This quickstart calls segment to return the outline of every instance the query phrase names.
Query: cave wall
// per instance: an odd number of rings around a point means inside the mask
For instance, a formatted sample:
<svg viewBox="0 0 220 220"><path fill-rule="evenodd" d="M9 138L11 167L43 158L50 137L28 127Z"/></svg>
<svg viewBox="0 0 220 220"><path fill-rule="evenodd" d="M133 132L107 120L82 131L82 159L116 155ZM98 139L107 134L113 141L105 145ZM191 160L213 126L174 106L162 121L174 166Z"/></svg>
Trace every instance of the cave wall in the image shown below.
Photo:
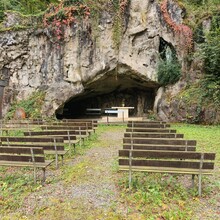
<svg viewBox="0 0 220 220"><path fill-rule="evenodd" d="M113 40L113 16L104 11L99 22L97 36L94 40L92 36L92 25L88 20L77 23L70 26L65 29L65 36L63 42L58 47L53 41L47 29L32 29L20 31L11 31L0 33L0 74L9 79L9 85L5 89L3 112L4 115L14 100L20 100L26 98L35 90L42 90L46 92L45 101L42 110L42 114L48 116L53 115L56 110L63 107L66 101L83 93L90 84L99 80L110 72L115 71L117 75L130 78L135 77L144 82L146 87L150 86L158 87L157 78L157 65L160 57L159 50L161 38L175 48L180 62L182 59L182 54L178 47L178 40L170 29L166 25L163 19L158 1L148 0L131 0L130 2L127 23L124 29L119 49L117 49ZM172 16L177 22L182 22L181 12L181 8L177 7L174 1L170 1L170 9L176 8L171 10ZM137 111L138 116L144 112L144 104L140 104ZM137 97L140 103L145 102Z"/></svg>

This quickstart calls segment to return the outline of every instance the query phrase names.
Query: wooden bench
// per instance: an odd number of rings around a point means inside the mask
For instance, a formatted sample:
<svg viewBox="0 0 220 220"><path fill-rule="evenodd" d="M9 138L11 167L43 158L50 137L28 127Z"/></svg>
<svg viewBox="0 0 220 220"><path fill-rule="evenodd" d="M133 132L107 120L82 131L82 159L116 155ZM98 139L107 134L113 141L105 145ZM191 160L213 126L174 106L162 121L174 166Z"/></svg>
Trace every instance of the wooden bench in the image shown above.
<svg viewBox="0 0 220 220"><path fill-rule="evenodd" d="M116 115L117 116L119 112L119 110L115 109L107 109L103 111L105 112L104 113L108 115L106 116L111 116L114 115L112 116Z"/></svg>
<svg viewBox="0 0 220 220"><path fill-rule="evenodd" d="M176 133L176 130L175 129L161 128L145 128L133 127L129 127L131 128L126 128L126 132L158 132L163 133L161 132L166 133Z"/></svg>
<svg viewBox="0 0 220 220"><path fill-rule="evenodd" d="M123 149L145 150L157 150L176 151L195 151L196 149L196 141L194 140L175 139L167 138L124 138L123 141Z"/></svg>
<svg viewBox="0 0 220 220"><path fill-rule="evenodd" d="M85 114L91 116L101 116L102 112L103 111L99 108L87 108Z"/></svg>
<svg viewBox="0 0 220 220"><path fill-rule="evenodd" d="M199 196L201 196L201 185L202 175L207 175L212 174L212 170L214 169L214 165L215 153L184 152L166 151L158 151L136 150L119 150L119 170L125 170L129 171L129 187L131 186L132 176L132 171L141 171L152 172L169 173L184 174L188 174L192 175L192 185L194 185L194 176L197 175L199 176Z"/></svg>
<svg viewBox="0 0 220 220"><path fill-rule="evenodd" d="M136 138L134 137L141 138L182 138L185 136L182 134L173 133L157 132L125 132L124 135L124 137L131 137Z"/></svg>
<svg viewBox="0 0 220 220"><path fill-rule="evenodd" d="M69 121L63 121L60 123L64 126L75 126L86 127L88 131L89 130L94 131L94 133L98 126L98 121L96 120L86 119L88 120L78 120L80 119L76 120L76 118L73 122L73 120Z"/></svg>
<svg viewBox="0 0 220 220"><path fill-rule="evenodd" d="M47 130L43 131L35 131L23 132L24 134L24 136L36 136L41 137L39 136L56 137L62 137L64 141L64 143L68 143L70 148L71 148L72 144L74 148L74 153L75 151L75 145L81 140L76 138L76 132L73 130Z"/></svg>
<svg viewBox="0 0 220 220"><path fill-rule="evenodd" d="M85 129L87 128L85 127L77 127L57 125L45 125L41 126L41 128L43 131L71 131L71 135L75 135L80 141L79 140L80 146L81 144L84 140L90 136L91 132L94 132L90 130Z"/></svg>
<svg viewBox="0 0 220 220"><path fill-rule="evenodd" d="M53 125L52 126L56 125L59 126L74 127L78 127L80 131L81 130L84 130L82 129L83 127L85 131L86 130L90 132L95 130L96 126L95 128L95 124L94 124L90 121L86 122L88 121L80 122L81 121L72 122L61 122L63 121L59 122L58 121L56 122L51 123L53 124L49 124L49 126Z"/></svg>
<svg viewBox="0 0 220 220"><path fill-rule="evenodd" d="M166 128L170 127L170 124L162 123L149 123L151 122L147 123L131 122L130 121L127 125L128 128L131 128L129 127L134 128Z"/></svg>
<svg viewBox="0 0 220 220"><path fill-rule="evenodd" d="M44 149L44 153L50 155L55 155L56 168L57 167L58 169L58 156L61 156L62 160L62 165L63 163L63 159L64 155L69 151L64 148L64 142L63 138L59 137L31 137L19 136L21 137L15 136L0 136L1 148L1 146L16 147L14 148L20 147L24 147L22 148L29 147L36 148L41 147Z"/></svg>
<svg viewBox="0 0 220 220"><path fill-rule="evenodd" d="M34 183L36 183L36 169L40 167L43 171L43 182L45 182L46 177L45 173L46 171L46 167L50 165L53 161L54 160L45 160L43 148L35 147L37 148L29 147L2 147L1 145L0 150L0 166L7 166L26 167L32 167L34 170Z"/></svg>
<svg viewBox="0 0 220 220"><path fill-rule="evenodd" d="M164 121L157 121L147 120L149 121L145 120L141 120L143 121L135 120L137 121L133 120L129 120L128 123L129 124L134 123L145 124L149 123L147 124L164 124L168 123Z"/></svg>
<svg viewBox="0 0 220 220"><path fill-rule="evenodd" d="M91 124L93 130L95 131L97 129L98 125L98 121L94 119L63 119L62 122L64 122L65 124L65 122L69 123L76 122L83 122L86 123L84 122Z"/></svg>

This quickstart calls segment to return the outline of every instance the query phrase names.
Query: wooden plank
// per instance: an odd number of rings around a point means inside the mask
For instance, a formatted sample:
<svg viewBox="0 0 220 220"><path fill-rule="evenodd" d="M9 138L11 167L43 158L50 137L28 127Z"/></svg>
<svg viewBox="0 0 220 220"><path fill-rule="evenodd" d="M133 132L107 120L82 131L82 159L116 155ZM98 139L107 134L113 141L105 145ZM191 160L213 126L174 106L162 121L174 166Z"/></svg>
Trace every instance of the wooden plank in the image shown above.
<svg viewBox="0 0 220 220"><path fill-rule="evenodd" d="M138 132L126 132L125 134L124 132L124 137L133 137L133 138L137 137L141 138L139 137L146 138L182 138L185 136L182 134L173 133L153 132L140 132L142 133Z"/></svg>
<svg viewBox="0 0 220 220"><path fill-rule="evenodd" d="M214 160L215 158L215 153L206 153L194 152L190 152L182 151L184 152L168 151L156 151L138 150L131 150L132 152L132 157L135 158L158 158L156 159L160 158L179 159L190 159L199 160L201 159L201 155L204 154L204 160ZM119 150L119 157L129 157L129 154L130 150Z"/></svg>
<svg viewBox="0 0 220 220"><path fill-rule="evenodd" d="M130 124L135 123L139 123L146 124L144 123L155 124L165 124L168 122L162 121L145 121L147 120L139 121L130 121L129 119L128 123Z"/></svg>
<svg viewBox="0 0 220 220"><path fill-rule="evenodd" d="M148 124L140 123L134 123L132 126L132 123L128 123L127 126L127 127L131 128L129 127L140 128L167 128L171 126L168 124L157 124L151 123L153 124L147 123Z"/></svg>
<svg viewBox="0 0 220 220"><path fill-rule="evenodd" d="M6 154L4 155L0 155L0 161L13 161L28 162L32 163L33 162L32 160L32 156L30 155L31 156L15 155L10 154ZM43 162L45 161L44 156L36 156L34 157L36 162Z"/></svg>
<svg viewBox="0 0 220 220"><path fill-rule="evenodd" d="M183 145L185 146L178 145L180 146L172 145L139 145L133 144L133 149L136 150L165 150L169 151L167 150L174 151L195 151L196 149L196 147L194 146L187 146ZM123 144L123 149L131 149L131 144Z"/></svg>
<svg viewBox="0 0 220 220"><path fill-rule="evenodd" d="M25 167L34 167L34 164L31 162L32 163L28 162L11 161L1 161L0 159L0 166L10 166ZM40 162L35 163L35 166L41 168L45 168L51 164L54 160L46 160L48 161Z"/></svg>
<svg viewBox="0 0 220 220"><path fill-rule="evenodd" d="M133 166L132 169L132 171L147 172L165 173L169 173L184 174L198 174L202 173L203 174L210 175L212 174L212 170L207 170L205 169L201 170L201 172L197 169L176 168L168 167L147 167ZM126 166L122 165L124 166L119 166L119 170L124 171L129 171L129 166Z"/></svg>
<svg viewBox="0 0 220 220"><path fill-rule="evenodd" d="M196 144L196 140L191 140L179 139L163 138L123 138L123 143L131 143L132 140L134 144L155 144L172 145L182 145L195 146Z"/></svg>
<svg viewBox="0 0 220 220"><path fill-rule="evenodd" d="M0 150L0 154L28 154L30 155L31 151L30 153L30 149L31 147L26 148L22 147L2 147L1 145ZM36 154L44 154L44 152L43 148L39 148L39 146L35 148L33 148L33 153Z"/></svg>
<svg viewBox="0 0 220 220"><path fill-rule="evenodd" d="M195 169L199 169L200 167L200 162L182 161L176 161L158 160L139 160L133 159L132 162L132 166L142 166L151 167L149 166L156 167L169 167L180 168ZM203 169L214 169L214 163L212 162L204 162L202 168ZM129 159L119 159L119 165L122 165L129 166Z"/></svg>
<svg viewBox="0 0 220 220"><path fill-rule="evenodd" d="M90 130L83 129L79 129L75 130L77 129L73 129L70 127L58 127L56 126L52 127L54 126L51 126L47 127L41 127L43 131L44 130L60 130L65 129L63 130L68 130L72 131L72 134L79 135L80 131L82 135L86 135L89 131Z"/></svg>
<svg viewBox="0 0 220 220"><path fill-rule="evenodd" d="M172 129L156 128L126 128L126 132L159 132L172 133L176 133L176 130Z"/></svg>
<svg viewBox="0 0 220 220"><path fill-rule="evenodd" d="M42 125L41 128L43 130L47 129L48 130L93 130L93 127L91 126L79 126L63 125L64 124L60 125L59 124L57 125Z"/></svg>
<svg viewBox="0 0 220 220"><path fill-rule="evenodd" d="M22 144L24 143L20 144L22 143L14 144L15 143L11 144L11 142L9 146L11 148L38 148L40 147L44 149L45 150L54 150L54 144L48 145L44 144L46 145L38 144L31 144L27 143L29 144L26 143ZM57 143L56 147L58 148L56 149L61 151L64 150L64 145L58 145ZM4 144L1 146L8 146L8 144Z"/></svg>
<svg viewBox="0 0 220 220"><path fill-rule="evenodd" d="M1 136L0 139L0 141L5 142L9 142L7 141L12 142L54 142L54 139L55 138L47 137L30 137L20 136L22 137L14 136ZM63 138L61 137L57 137L56 139L55 137L56 141L56 142L61 143L63 142Z"/></svg>
<svg viewBox="0 0 220 220"><path fill-rule="evenodd" d="M67 131L69 130L47 130L45 131L36 131L24 132L25 137L26 136L30 135L34 136L49 135L64 135L62 136L68 135L68 131L70 135L74 135L75 133L75 131L71 130Z"/></svg>

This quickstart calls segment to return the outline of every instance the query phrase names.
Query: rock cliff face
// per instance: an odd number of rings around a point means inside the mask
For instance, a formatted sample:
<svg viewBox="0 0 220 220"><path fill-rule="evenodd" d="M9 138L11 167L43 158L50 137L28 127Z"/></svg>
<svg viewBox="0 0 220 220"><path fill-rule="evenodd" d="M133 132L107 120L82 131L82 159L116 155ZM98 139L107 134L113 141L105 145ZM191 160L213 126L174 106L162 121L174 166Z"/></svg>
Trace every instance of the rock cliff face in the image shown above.
<svg viewBox="0 0 220 220"><path fill-rule="evenodd" d="M148 110L157 109L163 118L167 120L167 116L160 112L161 107L161 88L157 94L159 86L157 79L157 66L160 56L159 49L161 46L161 42L165 42L175 48L178 57L181 62L183 56L181 52L178 48L178 40L164 22L158 2L150 0L131 0L130 3L119 48L116 48L113 38L114 31L113 24L113 16L104 11L101 16L94 38L94 32L93 27L89 21L83 21L65 29L65 38L60 46L54 44L49 32L45 29L17 31L0 33L0 72L2 76L9 79L9 86L5 88L5 93L3 111L4 115L14 100L19 100L28 97L34 90L42 90L46 92L45 100L42 111L43 115L51 116L55 113L62 114L65 108L80 111L84 108L89 107L109 107L112 105L121 105L121 99L125 100L125 104L135 106L134 115L141 115L146 114ZM169 10L176 22L182 23L182 11L174 2L169 1Z"/></svg>

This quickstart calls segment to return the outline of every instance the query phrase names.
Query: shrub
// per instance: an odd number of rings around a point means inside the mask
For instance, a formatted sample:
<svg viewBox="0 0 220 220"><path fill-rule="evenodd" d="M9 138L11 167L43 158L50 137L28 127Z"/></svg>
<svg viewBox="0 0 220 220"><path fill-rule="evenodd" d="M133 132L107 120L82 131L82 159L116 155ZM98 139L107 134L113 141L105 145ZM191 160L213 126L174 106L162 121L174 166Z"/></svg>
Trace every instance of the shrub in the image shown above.
<svg viewBox="0 0 220 220"><path fill-rule="evenodd" d="M179 63L176 59L170 61L164 60L160 61L159 65L158 66L158 71L157 73L158 77L158 81L162 86L166 86L167 85L176 83L180 78L181 76L181 67Z"/></svg>
<svg viewBox="0 0 220 220"><path fill-rule="evenodd" d="M213 17L212 22L211 31L207 34L206 39L206 40L201 46L201 50L200 55L204 61L204 71L205 73L204 78L202 82L202 86L204 89L205 94L211 98L215 104L220 104L220 70L219 66L220 62L220 17L219 15L215 17Z"/></svg>
<svg viewBox="0 0 220 220"><path fill-rule="evenodd" d="M24 109L27 118L36 118L41 117L41 109L45 95L45 93L41 91L36 91L38 92L34 92L28 99L22 100L18 102L14 102L11 106L11 107L6 116L6 118L11 119L12 119L16 110L16 109L20 107Z"/></svg>

